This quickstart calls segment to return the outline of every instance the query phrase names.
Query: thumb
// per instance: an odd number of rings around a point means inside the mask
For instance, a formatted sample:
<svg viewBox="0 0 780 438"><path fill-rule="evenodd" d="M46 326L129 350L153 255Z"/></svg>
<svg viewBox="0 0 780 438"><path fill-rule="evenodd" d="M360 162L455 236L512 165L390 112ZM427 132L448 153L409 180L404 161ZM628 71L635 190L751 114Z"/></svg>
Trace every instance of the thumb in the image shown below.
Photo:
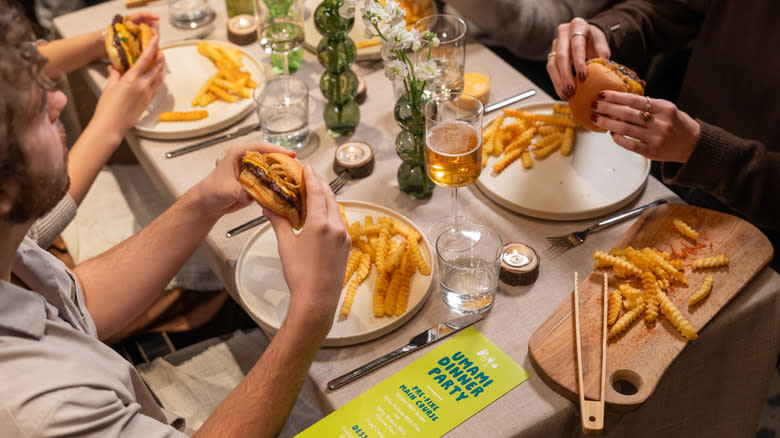
<svg viewBox="0 0 780 438"><path fill-rule="evenodd" d="M282 247L294 237L292 226L287 219L266 208L263 208L263 213L268 219L276 235L279 248L280 256L283 252Z"/></svg>
<svg viewBox="0 0 780 438"><path fill-rule="evenodd" d="M119 71L111 65L108 65L107 70L108 68L108 74L109 74L106 86L106 88L115 85L119 80L121 75Z"/></svg>

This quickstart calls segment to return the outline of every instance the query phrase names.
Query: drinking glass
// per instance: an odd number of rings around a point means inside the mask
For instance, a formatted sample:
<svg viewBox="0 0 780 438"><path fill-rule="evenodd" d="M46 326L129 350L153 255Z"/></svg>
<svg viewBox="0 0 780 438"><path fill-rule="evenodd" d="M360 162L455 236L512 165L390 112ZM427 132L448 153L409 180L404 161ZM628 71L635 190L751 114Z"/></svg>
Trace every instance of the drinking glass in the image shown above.
<svg viewBox="0 0 780 438"><path fill-rule="evenodd" d="M415 27L421 34L426 31L430 31L436 34L440 42L438 46L431 49L430 58L440 70L441 74L429 81L425 92L429 94L448 93L462 93L464 74L467 25L465 21L457 16L445 14L437 14L424 17L415 23ZM418 53L418 62L428 59L428 50L423 50Z"/></svg>
<svg viewBox="0 0 780 438"><path fill-rule="evenodd" d="M476 224L465 224L455 228L445 229L436 240L436 251L438 263L442 299L448 307L459 313L474 313L486 310L493 305L498 284L501 257L503 252L503 242L501 236L490 228Z"/></svg>
<svg viewBox="0 0 780 438"><path fill-rule="evenodd" d="M288 55L292 52L301 47L304 41L304 31L303 22L304 18L302 0L255 0L255 14L258 25L258 40L260 44L268 53L282 55L282 69L284 75L289 75L289 64Z"/></svg>
<svg viewBox="0 0 780 438"><path fill-rule="evenodd" d="M196 29L202 27L211 23L215 17L215 13L209 5L208 0L169 0L169 5L168 10L170 23L175 27L185 29Z"/></svg>
<svg viewBox="0 0 780 438"><path fill-rule="evenodd" d="M458 220L458 188L474 183L480 175L482 167L482 152L481 154L483 108L482 103L473 96L451 93L434 95L425 105L426 135L426 171L431 180L439 186L452 188L452 207L448 223L450 227L455 227L463 221Z"/></svg>
<svg viewBox="0 0 780 438"><path fill-rule="evenodd" d="M255 97L258 116L265 141L279 145L295 151L301 151L307 144L309 134L308 121L308 87L304 81L287 76L280 76L266 82L262 91L255 91Z"/></svg>

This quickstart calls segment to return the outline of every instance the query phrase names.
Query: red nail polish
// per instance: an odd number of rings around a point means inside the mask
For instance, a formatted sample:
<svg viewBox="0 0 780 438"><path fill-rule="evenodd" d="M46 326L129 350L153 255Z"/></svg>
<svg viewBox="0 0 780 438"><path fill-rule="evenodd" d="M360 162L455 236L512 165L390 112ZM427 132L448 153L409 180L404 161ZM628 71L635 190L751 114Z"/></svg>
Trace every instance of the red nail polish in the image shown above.
<svg viewBox="0 0 780 438"><path fill-rule="evenodd" d="M596 114L592 114L590 120L591 118L591 122L596 123L598 119L598 115Z"/></svg>
<svg viewBox="0 0 780 438"><path fill-rule="evenodd" d="M600 92L599 92L597 96L599 100L603 100L606 96L604 92L602 91Z"/></svg>
<svg viewBox="0 0 780 438"><path fill-rule="evenodd" d="M598 103L597 101L593 101L592 103L591 101L590 107L594 110L598 109Z"/></svg>
<svg viewBox="0 0 780 438"><path fill-rule="evenodd" d="M578 77L580 81L584 81L585 79L585 73L583 72L579 72L578 75Z"/></svg>
<svg viewBox="0 0 780 438"><path fill-rule="evenodd" d="M566 87L565 93L570 97L573 95L574 91L574 89L572 85L570 85Z"/></svg>

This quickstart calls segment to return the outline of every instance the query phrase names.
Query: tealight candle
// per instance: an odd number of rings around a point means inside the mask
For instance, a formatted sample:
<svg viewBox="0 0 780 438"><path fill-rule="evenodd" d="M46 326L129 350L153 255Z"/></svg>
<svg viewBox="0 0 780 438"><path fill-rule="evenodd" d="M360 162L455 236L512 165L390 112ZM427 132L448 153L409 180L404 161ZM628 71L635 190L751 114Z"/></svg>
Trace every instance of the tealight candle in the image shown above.
<svg viewBox="0 0 780 438"><path fill-rule="evenodd" d="M250 15L243 14L232 17L228 22L228 38L233 44L244 45L254 42L257 38L257 28L255 18Z"/></svg>
<svg viewBox="0 0 780 438"><path fill-rule="evenodd" d="M500 279L505 283L512 286L532 284L538 278L539 266L539 259L538 255L534 249L527 245L519 242L507 242L504 246L501 263Z"/></svg>
<svg viewBox="0 0 780 438"><path fill-rule="evenodd" d="M334 170L338 173L344 170L348 171L353 178L361 178L367 176L372 172L374 163L374 154L370 145L364 142L356 141L349 141L338 146L335 153Z"/></svg>

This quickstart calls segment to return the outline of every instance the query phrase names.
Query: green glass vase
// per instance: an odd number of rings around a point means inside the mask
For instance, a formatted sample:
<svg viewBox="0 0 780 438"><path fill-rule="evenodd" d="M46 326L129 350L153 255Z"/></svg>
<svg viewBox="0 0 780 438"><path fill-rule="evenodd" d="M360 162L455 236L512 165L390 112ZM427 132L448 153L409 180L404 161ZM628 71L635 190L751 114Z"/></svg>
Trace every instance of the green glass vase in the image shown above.
<svg viewBox="0 0 780 438"><path fill-rule="evenodd" d="M325 0L314 10L314 23L317 30L323 37L317 47L317 54L318 60L326 69L320 80L320 89L323 95L327 100L324 111L324 119L329 135L333 137L348 136L353 134L360 120L360 114L358 106L354 99L357 92L358 84L357 77L350 67L354 61L356 49L353 41L347 36L354 23L354 19L346 19L339 14L338 9L342 4L342 0Z"/></svg>
<svg viewBox="0 0 780 438"><path fill-rule="evenodd" d="M397 172L397 179L401 192L413 199L426 199L431 196L435 185L427 175L425 164L425 120L423 112L424 101L415 104L409 99L407 94L403 94L397 100L394 109L394 116L401 129L395 140L396 152L403 161Z"/></svg>

